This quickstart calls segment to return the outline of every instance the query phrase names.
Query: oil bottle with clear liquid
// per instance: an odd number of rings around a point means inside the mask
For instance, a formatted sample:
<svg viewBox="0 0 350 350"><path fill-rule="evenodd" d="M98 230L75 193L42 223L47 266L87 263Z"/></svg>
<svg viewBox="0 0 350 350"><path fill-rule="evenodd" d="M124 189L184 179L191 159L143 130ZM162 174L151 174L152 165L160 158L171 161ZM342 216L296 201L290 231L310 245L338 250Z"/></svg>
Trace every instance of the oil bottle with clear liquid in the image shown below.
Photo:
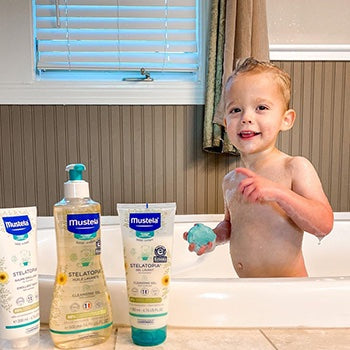
<svg viewBox="0 0 350 350"><path fill-rule="evenodd" d="M82 177L82 173L85 169L84 164L70 164L65 168L69 173L69 180L64 185L64 198L54 206L54 214L57 249L57 264L56 277L50 313L49 327L53 342L60 349L72 349L90 346L101 343L107 340L111 333L113 325L110 298L107 288L100 258L101 250L100 219L101 208L99 203L92 200L89 195L89 185Z"/></svg>

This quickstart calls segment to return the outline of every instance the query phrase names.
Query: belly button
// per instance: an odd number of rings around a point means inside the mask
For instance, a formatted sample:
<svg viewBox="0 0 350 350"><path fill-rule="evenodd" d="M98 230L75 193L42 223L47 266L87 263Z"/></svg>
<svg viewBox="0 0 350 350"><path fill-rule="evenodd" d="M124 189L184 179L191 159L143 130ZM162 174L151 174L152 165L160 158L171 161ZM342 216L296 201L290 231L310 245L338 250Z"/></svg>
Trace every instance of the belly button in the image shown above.
<svg viewBox="0 0 350 350"><path fill-rule="evenodd" d="M239 270L242 270L243 268L243 264L242 263L238 263L237 266Z"/></svg>

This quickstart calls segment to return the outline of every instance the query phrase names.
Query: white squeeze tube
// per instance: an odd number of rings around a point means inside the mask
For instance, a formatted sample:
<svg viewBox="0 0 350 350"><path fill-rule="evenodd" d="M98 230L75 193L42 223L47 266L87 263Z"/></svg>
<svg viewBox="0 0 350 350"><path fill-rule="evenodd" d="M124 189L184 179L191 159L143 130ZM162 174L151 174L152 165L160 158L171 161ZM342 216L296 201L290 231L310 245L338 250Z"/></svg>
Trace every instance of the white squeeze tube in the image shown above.
<svg viewBox="0 0 350 350"><path fill-rule="evenodd" d="M38 279L37 256L37 212L36 207L25 207L21 208L4 208L0 209L0 350L15 349L37 349L39 342L40 319L39 316L39 296Z"/></svg>
<svg viewBox="0 0 350 350"><path fill-rule="evenodd" d="M135 344L143 346L152 346L160 344L165 341L167 333L167 324L170 276L172 257L172 251L174 227L174 220L176 208L176 203L160 203L156 204L117 204L117 208L120 219L120 223L123 240L126 278L132 339Z"/></svg>

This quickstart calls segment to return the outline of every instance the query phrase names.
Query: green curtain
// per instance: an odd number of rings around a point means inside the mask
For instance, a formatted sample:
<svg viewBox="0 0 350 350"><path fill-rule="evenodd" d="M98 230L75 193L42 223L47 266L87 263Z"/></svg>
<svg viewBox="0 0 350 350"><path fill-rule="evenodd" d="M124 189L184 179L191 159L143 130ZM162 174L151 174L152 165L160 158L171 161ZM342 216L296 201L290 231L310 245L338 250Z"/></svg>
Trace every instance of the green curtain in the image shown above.
<svg viewBox="0 0 350 350"><path fill-rule="evenodd" d="M269 51L266 12L266 0L212 0L210 31L209 42L207 84L203 134L203 149L209 152L239 155L238 151L229 141L223 125L224 110L223 89L224 83L235 67L235 63L238 59L252 56L261 60L269 60Z"/></svg>

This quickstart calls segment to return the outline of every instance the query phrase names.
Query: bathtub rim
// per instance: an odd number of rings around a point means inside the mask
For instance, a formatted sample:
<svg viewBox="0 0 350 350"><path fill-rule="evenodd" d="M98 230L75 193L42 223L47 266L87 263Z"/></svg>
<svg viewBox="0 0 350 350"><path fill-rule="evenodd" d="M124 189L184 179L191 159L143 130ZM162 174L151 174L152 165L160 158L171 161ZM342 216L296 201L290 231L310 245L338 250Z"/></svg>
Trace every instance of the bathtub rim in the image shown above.
<svg viewBox="0 0 350 350"><path fill-rule="evenodd" d="M224 214L176 214L174 222L177 223L205 222L219 222L224 219ZM54 216L37 216L37 229L45 229L54 228ZM118 215L108 215L106 216L101 216L101 226L117 225L121 224ZM350 212L334 212L334 221L350 221Z"/></svg>
<svg viewBox="0 0 350 350"><path fill-rule="evenodd" d="M168 326L187 328L281 328L350 328L350 305L347 301L350 290L350 277L346 277L345 281L338 278L293 278L239 279L224 279L208 284L205 279L193 280L172 280L170 289L169 314ZM128 325L129 321L125 280L119 278L110 280L109 289L111 293L114 321L116 325ZM46 295L52 293L53 281L49 279L42 279L41 288L46 290ZM49 301L45 300L46 312L41 308L41 317L44 322L48 322L48 315ZM183 310L191 310L184 318ZM333 297L329 297L329 292L334 292ZM180 313L177 305L182 305Z"/></svg>

